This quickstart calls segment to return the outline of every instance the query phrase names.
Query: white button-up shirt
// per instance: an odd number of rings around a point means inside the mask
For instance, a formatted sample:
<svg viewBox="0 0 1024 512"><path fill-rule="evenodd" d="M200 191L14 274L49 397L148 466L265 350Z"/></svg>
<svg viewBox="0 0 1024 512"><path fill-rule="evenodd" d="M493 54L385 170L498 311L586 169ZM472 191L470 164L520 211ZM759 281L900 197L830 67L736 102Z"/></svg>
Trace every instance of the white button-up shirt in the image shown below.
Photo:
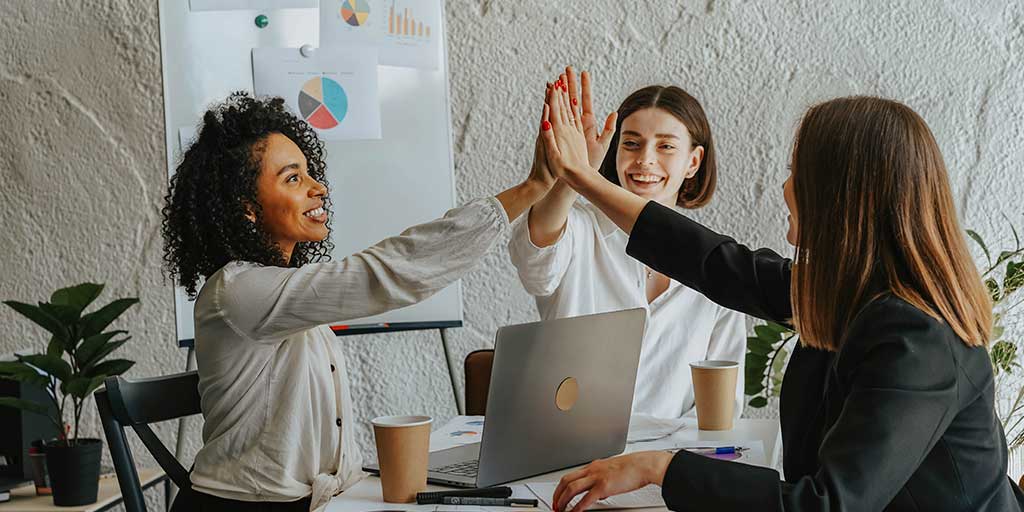
<svg viewBox="0 0 1024 512"><path fill-rule="evenodd" d="M487 197L450 211L441 219L422 224L339 261L309 264L296 268L267 267L247 262L232 262L211 276L202 288L195 306L195 338L202 409L205 420L202 449L197 454L191 478L195 490L218 497L246 501L286 502L312 495L312 511L323 507L330 498L361 479L362 459L354 437L352 401L342 347L327 325L367 316L417 303L464 276L509 228L508 217L497 199Z"/></svg>
<svg viewBox="0 0 1024 512"><path fill-rule="evenodd" d="M743 369L746 341L746 322L743 314L720 306L699 293L673 280L666 291L648 305L646 290L646 271L644 265L626 254L628 236L591 203L579 197L570 210L564 230L558 242L540 249L530 241L527 215L514 225L509 245L510 257L527 292L534 296L541 319L552 319L641 307L648 310L648 319L641 352L632 412L666 418L677 418L692 412L694 400L689 362L707 359L728 360L740 362L737 386L735 415L739 416L743 406Z"/></svg>

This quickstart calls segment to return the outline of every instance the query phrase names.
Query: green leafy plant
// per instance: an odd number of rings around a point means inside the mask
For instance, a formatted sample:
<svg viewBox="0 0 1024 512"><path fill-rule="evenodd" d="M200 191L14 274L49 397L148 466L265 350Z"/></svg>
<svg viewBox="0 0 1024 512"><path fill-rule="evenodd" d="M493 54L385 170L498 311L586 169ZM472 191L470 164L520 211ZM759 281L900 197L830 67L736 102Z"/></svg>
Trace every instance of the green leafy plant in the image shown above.
<svg viewBox="0 0 1024 512"><path fill-rule="evenodd" d="M993 300L993 325L990 347L990 355L996 380L995 386L1002 399L997 401L997 413L1009 440L1008 444L1011 449L1024 445L1024 376L1015 372L1021 368L1019 361L1019 342L1007 335L1006 327L1011 320L1019 320L1014 313L1024 302L1020 292L1024 287L1024 252L1018 232L1007 218L1006 220L1013 237L1013 249L1000 251L995 259L983 238L974 230L967 230L967 234L982 250L985 260L981 276ZM766 407L769 398L779 395L788 352L785 347L798 337L794 331L784 326L769 322L768 324L755 326L755 336L748 337L745 371L745 393L753 397L748 403L755 408Z"/></svg>
<svg viewBox="0 0 1024 512"><path fill-rule="evenodd" d="M753 397L748 403L751 407L760 408L767 406L769 398L780 394L784 369L788 355L786 347L793 340L797 338L797 334L790 328L773 322L769 322L764 325L758 325L754 327L755 336L747 338L747 352L745 362L745 394Z"/></svg>
<svg viewBox="0 0 1024 512"><path fill-rule="evenodd" d="M968 235L982 249L986 262L982 276L993 302L993 325L990 348L990 352L995 378L995 387L997 395L996 411L1008 438L1008 447L1013 449L1024 445L1024 382L1020 373L1015 373L1021 366L1019 362L1019 343L1005 328L1019 321L1015 310L1024 303L1020 292L1024 287L1024 252L1018 232L1010 221L1006 219L1013 236L1013 250L1001 250L993 261L992 253L982 237L976 232L968 230Z"/></svg>
<svg viewBox="0 0 1024 512"><path fill-rule="evenodd" d="M137 302L137 298L118 299L90 313L83 312L100 294L105 286L98 284L84 283L55 291L48 302L40 302L36 305L13 301L3 303L48 331L50 338L45 353L26 355L16 355L17 361L0 361L0 377L37 385L46 389L54 407L40 403L8 397L0 397L0 406L7 406L48 416L57 428L60 442L67 446L76 445L84 400L110 376L121 374L133 366L134 362L124 359L105 359L114 351L130 339L125 330L104 331L115 319ZM73 424L64 420L68 413L73 417ZM67 402L70 397L70 411Z"/></svg>

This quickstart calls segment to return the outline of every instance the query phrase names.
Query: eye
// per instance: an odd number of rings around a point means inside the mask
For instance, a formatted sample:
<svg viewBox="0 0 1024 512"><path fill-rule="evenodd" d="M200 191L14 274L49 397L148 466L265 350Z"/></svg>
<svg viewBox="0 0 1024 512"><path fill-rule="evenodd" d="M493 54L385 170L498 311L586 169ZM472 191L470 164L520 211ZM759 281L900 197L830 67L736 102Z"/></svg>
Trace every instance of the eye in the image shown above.
<svg viewBox="0 0 1024 512"><path fill-rule="evenodd" d="M660 148L666 150L673 150L677 148L674 145L665 143L667 144L661 144Z"/></svg>
<svg viewBox="0 0 1024 512"><path fill-rule="evenodd" d="M291 183L300 181L299 180L299 178L298 174L291 174L293 175L289 175L285 182Z"/></svg>
<svg viewBox="0 0 1024 512"><path fill-rule="evenodd" d="M639 145L636 141L627 140L622 143L622 147L629 149L635 149L639 147Z"/></svg>

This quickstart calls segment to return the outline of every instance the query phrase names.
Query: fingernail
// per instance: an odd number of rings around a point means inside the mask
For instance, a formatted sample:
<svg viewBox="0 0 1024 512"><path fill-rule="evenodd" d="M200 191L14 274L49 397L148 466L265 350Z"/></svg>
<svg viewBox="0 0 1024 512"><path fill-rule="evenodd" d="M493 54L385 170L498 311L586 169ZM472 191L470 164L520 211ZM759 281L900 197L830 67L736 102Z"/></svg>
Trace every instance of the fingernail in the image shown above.
<svg viewBox="0 0 1024 512"><path fill-rule="evenodd" d="M542 124L542 130L544 131L548 131L551 129L551 125L549 121L543 119Z"/></svg>
<svg viewBox="0 0 1024 512"><path fill-rule="evenodd" d="M572 105L575 106L576 106L578 102L576 98L572 98L571 101Z"/></svg>

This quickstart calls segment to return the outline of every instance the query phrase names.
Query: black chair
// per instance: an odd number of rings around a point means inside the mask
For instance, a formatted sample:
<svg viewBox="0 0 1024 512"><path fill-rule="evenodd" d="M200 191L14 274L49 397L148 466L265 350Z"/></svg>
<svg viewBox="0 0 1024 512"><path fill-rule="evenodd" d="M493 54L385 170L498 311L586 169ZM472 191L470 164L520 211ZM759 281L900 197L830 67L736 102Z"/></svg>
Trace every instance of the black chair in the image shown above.
<svg viewBox="0 0 1024 512"><path fill-rule="evenodd" d="M183 373L147 379L131 380L116 376L105 379L105 389L95 393L95 397L122 495L127 512L146 512L142 489L132 455L125 436L125 426L131 426L172 482L181 490L191 489L189 473L155 435L149 424L201 413L197 371Z"/></svg>

